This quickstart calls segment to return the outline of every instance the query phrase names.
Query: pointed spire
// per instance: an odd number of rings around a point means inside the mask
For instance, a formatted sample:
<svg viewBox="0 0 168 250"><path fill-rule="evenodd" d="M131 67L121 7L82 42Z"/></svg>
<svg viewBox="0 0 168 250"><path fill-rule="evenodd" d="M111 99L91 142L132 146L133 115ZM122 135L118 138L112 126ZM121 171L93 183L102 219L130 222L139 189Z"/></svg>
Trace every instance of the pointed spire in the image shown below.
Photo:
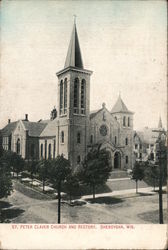
<svg viewBox="0 0 168 250"><path fill-rule="evenodd" d="M128 110L128 109L121 98L121 93L119 93L119 97L118 97L117 101L113 107L111 111L111 113L116 113L121 112L128 113L132 113L132 112Z"/></svg>
<svg viewBox="0 0 168 250"><path fill-rule="evenodd" d="M78 37L76 26L76 15L74 15L74 24L73 28L69 45L67 54L64 68L70 67L70 66L79 68L83 69L83 65L81 53L80 48Z"/></svg>
<svg viewBox="0 0 168 250"><path fill-rule="evenodd" d="M159 118L158 128L162 128L162 124L161 115Z"/></svg>

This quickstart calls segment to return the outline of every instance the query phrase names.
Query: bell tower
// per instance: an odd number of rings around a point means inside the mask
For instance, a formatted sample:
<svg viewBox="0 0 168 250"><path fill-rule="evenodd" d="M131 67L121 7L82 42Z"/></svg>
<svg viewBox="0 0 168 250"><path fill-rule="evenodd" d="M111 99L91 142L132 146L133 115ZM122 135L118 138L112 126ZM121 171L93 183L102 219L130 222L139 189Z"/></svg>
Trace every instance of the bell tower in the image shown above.
<svg viewBox="0 0 168 250"><path fill-rule="evenodd" d="M112 116L117 120L119 124L120 130L119 135L120 133L119 143L124 153L124 168L127 169L132 169L133 165L133 122L133 112L129 110L123 101L120 94L117 101L113 107L111 111Z"/></svg>
<svg viewBox="0 0 168 250"><path fill-rule="evenodd" d="M72 32L65 63L64 69L60 71L56 74L58 78L58 92L57 96L58 100L58 129L59 141L58 139L59 154L63 153L65 157L69 159L73 167L81 163L87 153L88 133L89 124L90 102L90 78L92 71L84 69L82 57L79 42L76 25L75 21Z"/></svg>

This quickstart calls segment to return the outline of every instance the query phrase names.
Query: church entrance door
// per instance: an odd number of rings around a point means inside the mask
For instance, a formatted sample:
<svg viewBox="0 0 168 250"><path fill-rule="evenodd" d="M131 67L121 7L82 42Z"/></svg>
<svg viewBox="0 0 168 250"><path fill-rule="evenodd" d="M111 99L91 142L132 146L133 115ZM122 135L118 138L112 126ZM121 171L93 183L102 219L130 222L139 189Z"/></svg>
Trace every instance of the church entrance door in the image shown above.
<svg viewBox="0 0 168 250"><path fill-rule="evenodd" d="M121 156L119 152L116 152L114 155L114 169L120 169L121 167Z"/></svg>

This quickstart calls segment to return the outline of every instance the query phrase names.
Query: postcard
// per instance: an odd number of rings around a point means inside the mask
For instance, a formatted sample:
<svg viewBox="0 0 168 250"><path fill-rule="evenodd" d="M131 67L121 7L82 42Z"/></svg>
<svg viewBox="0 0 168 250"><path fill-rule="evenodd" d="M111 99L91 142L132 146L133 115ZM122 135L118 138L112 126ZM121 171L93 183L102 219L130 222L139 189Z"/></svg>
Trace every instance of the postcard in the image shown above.
<svg viewBox="0 0 168 250"><path fill-rule="evenodd" d="M0 28L1 36L0 44L1 52L0 99L0 249L141 249L167 249L167 163L166 144L167 130L167 12L167 3L163 0L134 1L96 0L48 0L44 1L22 0L1 0L1 20Z"/></svg>

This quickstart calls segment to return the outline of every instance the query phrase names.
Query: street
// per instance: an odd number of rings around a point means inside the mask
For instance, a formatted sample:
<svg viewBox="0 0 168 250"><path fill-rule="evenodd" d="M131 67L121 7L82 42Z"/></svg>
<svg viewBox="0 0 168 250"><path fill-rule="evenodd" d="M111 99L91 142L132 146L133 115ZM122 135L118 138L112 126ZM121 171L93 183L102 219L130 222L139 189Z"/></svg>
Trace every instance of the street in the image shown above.
<svg viewBox="0 0 168 250"><path fill-rule="evenodd" d="M143 224L150 223L159 223L158 206L158 193L152 192L140 192L144 189L139 188L139 194L137 195L134 190L130 189L130 192L125 191L120 191L117 196L106 193L104 197L102 195L97 195L94 203L90 196L83 197L87 203L80 206L71 206L66 202L61 204L61 223L66 224L72 223L107 224L134 224L139 223ZM57 200L52 200L36 194L34 195L32 190L30 194L24 193L25 187L21 184L15 184L15 190L8 198L4 199L3 198L4 206L3 212L11 223L50 223L52 224L57 223ZM167 196L164 192L163 197L163 204L164 212L166 212L167 200L166 202ZM164 213L164 222L165 224L167 219ZM116 180L112 185L118 185ZM120 179L118 182L123 182ZM123 181L126 185L126 180ZM20 185L22 189L18 188Z"/></svg>

